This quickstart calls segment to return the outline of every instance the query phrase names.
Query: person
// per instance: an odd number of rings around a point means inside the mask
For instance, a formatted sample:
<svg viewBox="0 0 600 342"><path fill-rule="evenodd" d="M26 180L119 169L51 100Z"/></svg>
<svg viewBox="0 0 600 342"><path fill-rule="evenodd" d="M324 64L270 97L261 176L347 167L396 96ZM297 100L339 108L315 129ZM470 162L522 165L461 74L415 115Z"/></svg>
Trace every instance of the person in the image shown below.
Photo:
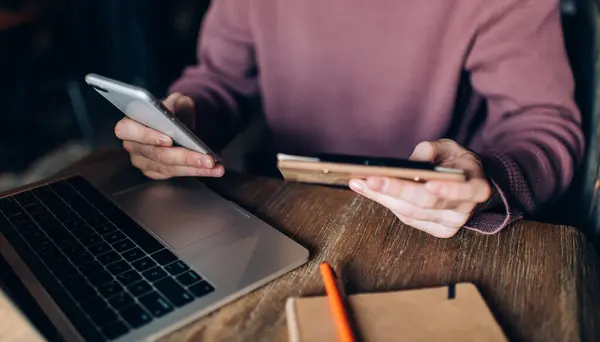
<svg viewBox="0 0 600 342"><path fill-rule="evenodd" d="M582 158L584 146L580 114L573 99L574 85L563 42L558 0L436 1L354 1L214 0L204 19L198 45L198 65L188 67L170 88L165 104L190 124L209 146L223 146L257 107L263 113L279 153L332 153L407 158L466 170L469 180L465 183L432 181L424 184L397 179L373 177L351 180L350 189L390 209L403 222L437 237L451 237L462 227L493 235L515 220L538 214L565 193ZM210 157L172 146L171 139L125 118L114 127L134 165L152 179L186 176L220 177L226 171Z"/></svg>

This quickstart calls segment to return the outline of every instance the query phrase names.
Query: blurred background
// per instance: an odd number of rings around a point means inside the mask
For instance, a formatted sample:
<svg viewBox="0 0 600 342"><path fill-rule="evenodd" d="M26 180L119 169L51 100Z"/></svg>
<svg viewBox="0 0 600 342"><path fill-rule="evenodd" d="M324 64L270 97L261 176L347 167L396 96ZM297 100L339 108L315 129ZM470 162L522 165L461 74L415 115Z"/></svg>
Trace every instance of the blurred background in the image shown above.
<svg viewBox="0 0 600 342"><path fill-rule="evenodd" d="M185 66L195 62L196 39L201 22L210 0L0 0L0 191L37 180L52 174L98 148L117 146L118 142L113 136L113 125L122 117L121 113L89 88L83 81L84 74L92 72L145 87L158 97L164 96L169 84L178 77Z"/></svg>
<svg viewBox="0 0 600 342"><path fill-rule="evenodd" d="M185 66L194 63L198 31L211 0L0 0L0 191L47 177L97 149L120 146L113 134L113 126L123 115L84 83L84 74L92 72L146 88L159 98L165 96L169 84L178 77ZM558 219L551 214L547 221L573 224L592 232L600 239L600 129L597 83L600 66L598 55L598 0L560 0L565 43L576 84L575 96L582 113L584 131L589 148L583 166L576 177L571 190L557 207ZM568 220L561 217L568 213Z"/></svg>

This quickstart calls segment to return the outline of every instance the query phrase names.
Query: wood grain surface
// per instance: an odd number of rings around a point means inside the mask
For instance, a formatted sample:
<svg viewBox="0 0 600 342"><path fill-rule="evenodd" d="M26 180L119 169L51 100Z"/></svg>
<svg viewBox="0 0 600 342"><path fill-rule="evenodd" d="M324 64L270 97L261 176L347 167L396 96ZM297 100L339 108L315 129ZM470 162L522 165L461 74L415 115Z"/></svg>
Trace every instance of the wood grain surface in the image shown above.
<svg viewBox="0 0 600 342"><path fill-rule="evenodd" d="M208 185L226 197L233 200L309 249L311 253L309 264L299 268L163 339L169 341L287 341L284 305L287 297L316 295L324 292L318 270L319 262L326 260L343 273L348 293L362 293L427 287L459 282L473 282L478 287L509 339L513 341L600 341L600 293L598 257L593 247L581 233L570 227L523 221L514 224L495 235L483 235L464 229L451 239L438 239L404 225L391 213L379 205L345 190L229 174L224 179L207 181ZM117 174L130 169L126 154L116 151L105 151L94 154L61 174L80 173L96 184L118 179Z"/></svg>

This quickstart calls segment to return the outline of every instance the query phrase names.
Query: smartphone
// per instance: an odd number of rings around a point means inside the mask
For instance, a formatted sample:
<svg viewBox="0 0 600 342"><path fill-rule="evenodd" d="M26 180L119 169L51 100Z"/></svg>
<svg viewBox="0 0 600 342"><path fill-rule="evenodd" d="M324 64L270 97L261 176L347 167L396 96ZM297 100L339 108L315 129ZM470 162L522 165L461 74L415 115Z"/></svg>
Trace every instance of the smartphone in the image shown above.
<svg viewBox="0 0 600 342"><path fill-rule="evenodd" d="M218 162L222 161L221 157L213 151L192 132L169 110L157 99L145 89L124 83L108 78L94 74L88 74L85 78L86 83L106 99L119 109L128 117L144 125L162 133L172 138L175 144L197 152L210 155Z"/></svg>
<svg viewBox="0 0 600 342"><path fill-rule="evenodd" d="M322 154L306 156L283 154L277 154L277 166L285 180L311 183L342 186L348 186L349 180L355 178L362 179L372 176L391 177L423 182L434 180L455 181L462 182L466 180L466 176L463 170L438 166L425 162L419 162L400 159L330 154Z"/></svg>

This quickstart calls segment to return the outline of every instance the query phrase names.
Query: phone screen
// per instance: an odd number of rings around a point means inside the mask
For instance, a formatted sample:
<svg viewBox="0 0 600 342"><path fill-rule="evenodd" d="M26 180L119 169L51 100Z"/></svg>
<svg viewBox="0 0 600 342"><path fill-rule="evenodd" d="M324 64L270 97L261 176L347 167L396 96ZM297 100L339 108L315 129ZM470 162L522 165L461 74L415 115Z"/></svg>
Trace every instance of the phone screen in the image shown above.
<svg viewBox="0 0 600 342"><path fill-rule="evenodd" d="M403 159L387 158L346 155L332 154L319 154L315 156L321 161L324 162L340 163L357 165L378 166L415 169L428 170L435 170L435 167L432 163L413 161Z"/></svg>

